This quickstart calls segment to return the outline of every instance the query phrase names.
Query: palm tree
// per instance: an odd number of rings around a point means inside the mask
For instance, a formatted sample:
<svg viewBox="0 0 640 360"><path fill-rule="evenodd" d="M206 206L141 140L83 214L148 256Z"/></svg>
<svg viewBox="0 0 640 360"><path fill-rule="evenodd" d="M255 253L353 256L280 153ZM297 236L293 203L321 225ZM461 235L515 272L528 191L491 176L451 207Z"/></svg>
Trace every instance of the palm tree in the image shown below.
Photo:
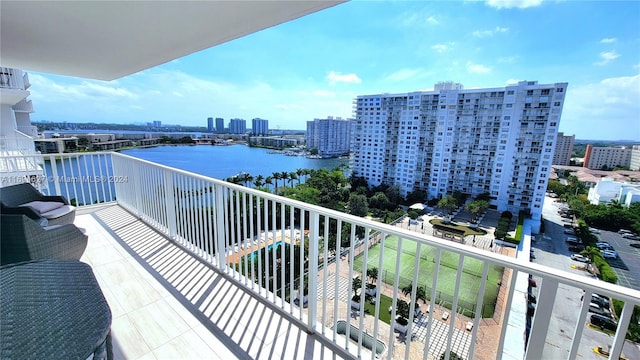
<svg viewBox="0 0 640 360"><path fill-rule="evenodd" d="M261 175L259 175L254 178L254 186L257 188L261 187L264 183L264 177Z"/></svg>
<svg viewBox="0 0 640 360"><path fill-rule="evenodd" d="M426 291L424 287L419 285L416 289L416 299L418 300L422 300L426 305ZM411 281L409 284L405 286L401 289L402 293L408 297L410 298L413 287L413 285Z"/></svg>
<svg viewBox="0 0 640 360"><path fill-rule="evenodd" d="M271 176L267 176L264 181L265 185L273 185L273 177Z"/></svg>
<svg viewBox="0 0 640 360"><path fill-rule="evenodd" d="M290 172L289 175L289 181L291 185L292 189L295 180L298 179L297 173L295 172Z"/></svg>
<svg viewBox="0 0 640 360"><path fill-rule="evenodd" d="M243 173L241 176L241 181L244 182L244 186L246 187L248 183L252 181L253 180L253 176L248 173Z"/></svg>
<svg viewBox="0 0 640 360"><path fill-rule="evenodd" d="M272 175L275 180L275 184L274 191L275 193L275 190L278 186L278 180L282 179L281 173L279 172L274 172Z"/></svg>
<svg viewBox="0 0 640 360"><path fill-rule="evenodd" d="M283 181L283 186L286 186L286 182L289 178L289 173L287 172L280 172L280 176Z"/></svg>
<svg viewBox="0 0 640 360"><path fill-rule="evenodd" d="M367 278L371 280L371 283L375 283L375 282L378 278L378 268L376 267L372 267L367 269Z"/></svg>
<svg viewBox="0 0 640 360"><path fill-rule="evenodd" d="M298 184L299 186L301 182L301 178L304 174L305 176L305 169L299 168L296 171L296 173L298 177Z"/></svg>

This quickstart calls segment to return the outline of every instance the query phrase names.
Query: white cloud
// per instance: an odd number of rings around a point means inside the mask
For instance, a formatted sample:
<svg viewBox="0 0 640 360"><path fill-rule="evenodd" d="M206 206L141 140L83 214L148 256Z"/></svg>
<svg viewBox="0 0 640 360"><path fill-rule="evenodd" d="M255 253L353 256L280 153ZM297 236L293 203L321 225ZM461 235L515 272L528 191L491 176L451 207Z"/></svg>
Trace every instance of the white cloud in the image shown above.
<svg viewBox="0 0 640 360"><path fill-rule="evenodd" d="M427 23L432 25L436 25L440 22L433 16L429 16L426 20Z"/></svg>
<svg viewBox="0 0 640 360"><path fill-rule="evenodd" d="M37 73L29 73L30 83L35 86L31 90L33 98L39 101L51 102L55 102L63 98L70 98L85 101L94 101L102 99L121 98L137 99L138 95L131 91L119 85L117 81L108 82L98 81L90 81L84 80L79 83L69 84L58 82Z"/></svg>
<svg viewBox="0 0 640 360"><path fill-rule="evenodd" d="M509 28L497 26L495 29L487 30L477 30L472 33L472 36L480 38L490 37L494 35L499 33L503 33L508 32Z"/></svg>
<svg viewBox="0 0 640 360"><path fill-rule="evenodd" d="M604 38L599 42L604 43L613 43L617 41L617 39L615 38Z"/></svg>
<svg viewBox="0 0 640 360"><path fill-rule="evenodd" d="M333 85L337 83L353 83L358 84L362 82L362 80L354 73L346 74L342 74L331 70L327 76L327 80L328 79L330 84Z"/></svg>
<svg viewBox="0 0 640 360"><path fill-rule="evenodd" d="M491 68L484 65L479 64L475 64L469 61L468 61L466 65L467 70L472 73L485 74L491 72Z"/></svg>
<svg viewBox="0 0 640 360"><path fill-rule="evenodd" d="M500 63L504 63L508 64L513 63L518 59L518 56L510 56L506 57L502 57L498 58L498 62Z"/></svg>
<svg viewBox="0 0 640 360"><path fill-rule="evenodd" d="M385 81L402 81L413 78L417 77L420 74L421 70L419 69L403 69L396 71L384 77Z"/></svg>
<svg viewBox="0 0 640 360"><path fill-rule="evenodd" d="M488 6L498 8L496 9L501 9L518 8L522 9L531 7L535 7L541 5L542 0L487 0L486 3Z"/></svg>
<svg viewBox="0 0 640 360"><path fill-rule="evenodd" d="M575 132L576 138L585 139L618 140L623 139L640 140L640 101L640 74L638 75L604 79L597 83L576 86L572 88L570 83L567 92L560 126L560 130L570 134Z"/></svg>
<svg viewBox="0 0 640 360"><path fill-rule="evenodd" d="M453 46L453 43L449 42L451 43L444 44L442 43L431 46L432 47L430 48L439 53L443 53L451 50Z"/></svg>
<svg viewBox="0 0 640 360"><path fill-rule="evenodd" d="M606 52L602 52L600 53L600 57L601 61L593 63L596 65L603 66L621 56L617 54L615 50L614 50Z"/></svg>

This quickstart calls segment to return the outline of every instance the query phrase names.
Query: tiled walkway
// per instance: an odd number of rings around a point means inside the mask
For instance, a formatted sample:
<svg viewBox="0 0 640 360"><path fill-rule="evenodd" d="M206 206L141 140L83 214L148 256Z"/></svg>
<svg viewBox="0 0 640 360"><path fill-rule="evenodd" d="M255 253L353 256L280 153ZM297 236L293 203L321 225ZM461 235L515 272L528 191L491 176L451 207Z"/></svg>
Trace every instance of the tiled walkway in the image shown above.
<svg viewBox="0 0 640 360"><path fill-rule="evenodd" d="M86 229L89 239L89 244L81 260L91 265L112 311L112 333L115 359L273 359L334 358L332 350L271 308L260 302L252 295L188 254L123 209L118 206L105 206L92 209L80 209L75 224Z"/></svg>

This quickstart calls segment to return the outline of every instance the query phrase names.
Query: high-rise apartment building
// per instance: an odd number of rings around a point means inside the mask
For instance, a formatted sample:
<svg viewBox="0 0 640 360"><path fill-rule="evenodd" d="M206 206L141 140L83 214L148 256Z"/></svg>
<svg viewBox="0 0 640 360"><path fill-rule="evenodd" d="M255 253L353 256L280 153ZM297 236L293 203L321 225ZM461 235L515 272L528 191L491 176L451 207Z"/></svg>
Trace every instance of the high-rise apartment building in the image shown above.
<svg viewBox="0 0 640 360"><path fill-rule="evenodd" d="M216 118L215 121L215 131L218 133L223 133L225 129L224 123L224 119L222 118Z"/></svg>
<svg viewBox="0 0 640 360"><path fill-rule="evenodd" d="M207 120L207 131L211 133L212 131L213 133L215 129L214 126L214 119L211 117L210 116Z"/></svg>
<svg viewBox="0 0 640 360"><path fill-rule="evenodd" d="M252 118L252 134L257 135L267 135L268 133L268 120L258 118L254 118L253 120Z"/></svg>
<svg viewBox="0 0 640 360"><path fill-rule="evenodd" d="M631 167L632 148L628 147L599 147L588 144L586 148L583 167L591 169L611 169L617 167Z"/></svg>
<svg viewBox="0 0 640 360"><path fill-rule="evenodd" d="M571 155L573 154L573 150L575 139L575 135L565 136L563 132L559 132L557 136L556 143L555 151L553 161L553 165L570 165Z"/></svg>
<svg viewBox="0 0 640 360"><path fill-rule="evenodd" d="M633 146L632 147L631 158L630 162L629 169L633 171L639 171L640 169L640 145L635 145Z"/></svg>
<svg viewBox="0 0 640 360"><path fill-rule="evenodd" d="M351 121L348 119L343 119L339 117L335 118L330 116L325 119L316 119L307 122L306 141L308 149L317 149L320 156L327 157L335 157L348 154L350 150L351 132Z"/></svg>
<svg viewBox="0 0 640 360"><path fill-rule="evenodd" d="M246 129L246 120L242 119L239 119L235 118L237 119L231 119L229 123L229 132L232 134L246 134L247 130Z"/></svg>
<svg viewBox="0 0 640 360"><path fill-rule="evenodd" d="M457 191L474 196L489 192L491 204L501 211L508 210L516 213L521 209L530 211L534 219L540 219L547 182L553 159L557 132L568 83L540 84L535 81L522 81L505 87L464 90L461 84L447 83L436 84L434 90L395 94L383 94L359 96L355 99L355 119L352 125L351 168L356 175L365 177L370 185L398 184L403 194L416 190L426 191L429 199L442 197Z"/></svg>

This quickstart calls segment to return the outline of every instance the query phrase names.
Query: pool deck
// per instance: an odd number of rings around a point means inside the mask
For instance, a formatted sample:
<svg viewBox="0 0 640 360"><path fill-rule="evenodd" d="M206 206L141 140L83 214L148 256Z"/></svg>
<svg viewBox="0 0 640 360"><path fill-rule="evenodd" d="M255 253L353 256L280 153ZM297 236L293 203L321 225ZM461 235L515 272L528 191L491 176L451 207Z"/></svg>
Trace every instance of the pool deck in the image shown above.
<svg viewBox="0 0 640 360"><path fill-rule="evenodd" d="M275 237L275 239L271 238L271 235L267 236L263 233L260 240L247 241L247 244L242 244L239 246L235 246L233 249L229 250L230 255L226 257L229 263L238 264L245 255L253 254L255 252L263 248L274 244L283 242L291 244L292 242L290 236L285 235L283 241L282 232L281 230L276 230L272 233L280 234ZM293 244L296 245L299 243L300 235L300 230L295 230L294 240ZM285 233L290 234L290 230L284 230Z"/></svg>

